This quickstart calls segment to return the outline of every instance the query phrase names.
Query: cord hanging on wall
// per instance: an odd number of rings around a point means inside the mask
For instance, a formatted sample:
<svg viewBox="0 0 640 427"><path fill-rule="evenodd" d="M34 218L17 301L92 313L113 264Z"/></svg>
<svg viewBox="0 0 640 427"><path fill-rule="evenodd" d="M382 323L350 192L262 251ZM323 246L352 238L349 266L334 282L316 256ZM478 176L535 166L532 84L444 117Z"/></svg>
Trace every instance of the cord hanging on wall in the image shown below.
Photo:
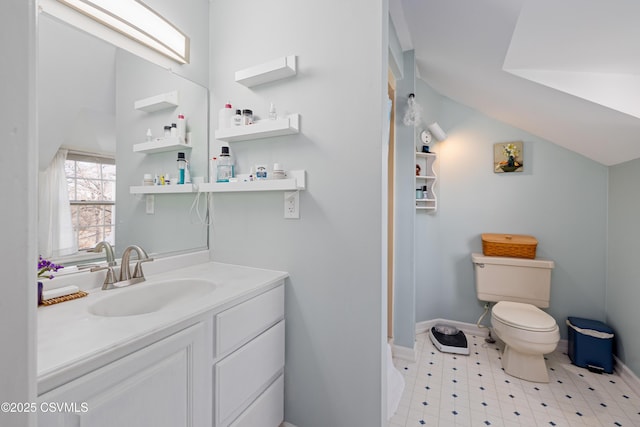
<svg viewBox="0 0 640 427"><path fill-rule="evenodd" d="M415 94L411 93L408 98L408 105L403 118L403 123L407 126L418 126L421 121L422 108L415 99Z"/></svg>

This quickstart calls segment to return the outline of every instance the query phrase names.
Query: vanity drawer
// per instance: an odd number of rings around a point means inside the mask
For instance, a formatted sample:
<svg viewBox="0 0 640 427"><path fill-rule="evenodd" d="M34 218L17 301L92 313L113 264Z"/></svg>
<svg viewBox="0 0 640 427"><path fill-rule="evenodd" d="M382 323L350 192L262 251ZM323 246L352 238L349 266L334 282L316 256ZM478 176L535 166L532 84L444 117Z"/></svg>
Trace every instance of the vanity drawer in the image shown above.
<svg viewBox="0 0 640 427"><path fill-rule="evenodd" d="M215 413L216 426L225 426L242 412L252 401L261 394L271 381L282 373L285 360L285 323L282 321L271 328L215 365L215 400Z"/></svg>
<svg viewBox="0 0 640 427"><path fill-rule="evenodd" d="M215 337L216 341L214 354L219 357L233 350L268 328L280 320L284 318L284 284L276 288L218 314L215 321L216 329Z"/></svg>
<svg viewBox="0 0 640 427"><path fill-rule="evenodd" d="M229 427L250 427L261 426L276 427L280 425L284 419L284 379L282 374L241 414Z"/></svg>

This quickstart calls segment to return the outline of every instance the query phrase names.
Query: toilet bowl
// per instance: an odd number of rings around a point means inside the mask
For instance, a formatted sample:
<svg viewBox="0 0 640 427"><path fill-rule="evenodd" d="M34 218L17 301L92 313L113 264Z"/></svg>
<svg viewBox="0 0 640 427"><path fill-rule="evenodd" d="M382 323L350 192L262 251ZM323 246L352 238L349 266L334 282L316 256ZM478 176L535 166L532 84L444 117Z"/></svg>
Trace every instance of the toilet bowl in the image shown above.
<svg viewBox="0 0 640 427"><path fill-rule="evenodd" d="M550 381L544 358L544 354L552 353L556 348L560 338L559 328L554 318L532 304L507 301L500 301L495 304L491 312L491 323L495 334L506 344L502 357L502 366L507 374L529 381L545 383Z"/></svg>

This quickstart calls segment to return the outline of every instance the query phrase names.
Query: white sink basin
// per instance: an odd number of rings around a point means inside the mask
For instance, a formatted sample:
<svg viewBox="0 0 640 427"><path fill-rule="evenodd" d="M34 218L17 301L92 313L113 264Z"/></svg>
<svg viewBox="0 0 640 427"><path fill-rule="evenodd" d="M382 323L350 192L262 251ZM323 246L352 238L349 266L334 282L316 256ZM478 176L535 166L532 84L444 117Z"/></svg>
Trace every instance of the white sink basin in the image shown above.
<svg viewBox="0 0 640 427"><path fill-rule="evenodd" d="M130 287L105 291L114 293L94 303L87 308L90 313L98 316L113 317L129 316L145 314L176 307L184 303L197 299L213 292L217 286L214 282L201 279L176 279L159 282L134 284Z"/></svg>

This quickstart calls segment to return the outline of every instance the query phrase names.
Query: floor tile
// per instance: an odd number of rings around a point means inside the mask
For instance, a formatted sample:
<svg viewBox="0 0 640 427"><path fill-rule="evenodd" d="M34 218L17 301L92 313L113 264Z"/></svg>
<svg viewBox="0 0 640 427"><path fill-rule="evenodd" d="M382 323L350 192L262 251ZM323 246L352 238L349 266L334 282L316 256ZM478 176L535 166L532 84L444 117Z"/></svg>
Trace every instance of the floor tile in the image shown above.
<svg viewBox="0 0 640 427"><path fill-rule="evenodd" d="M640 426L640 397L616 374L597 374L571 364L567 354L559 351L546 356L550 380L548 384L533 383L512 377L505 373L501 365L501 355L502 347L500 343L489 344L484 341L484 336L467 335L470 351L469 356L441 353L434 347L426 333L416 335L416 348L420 352L416 363L408 363L396 358L393 362L405 378L406 385L397 411L389 422L389 427L454 426L474 427L541 426Z"/></svg>

